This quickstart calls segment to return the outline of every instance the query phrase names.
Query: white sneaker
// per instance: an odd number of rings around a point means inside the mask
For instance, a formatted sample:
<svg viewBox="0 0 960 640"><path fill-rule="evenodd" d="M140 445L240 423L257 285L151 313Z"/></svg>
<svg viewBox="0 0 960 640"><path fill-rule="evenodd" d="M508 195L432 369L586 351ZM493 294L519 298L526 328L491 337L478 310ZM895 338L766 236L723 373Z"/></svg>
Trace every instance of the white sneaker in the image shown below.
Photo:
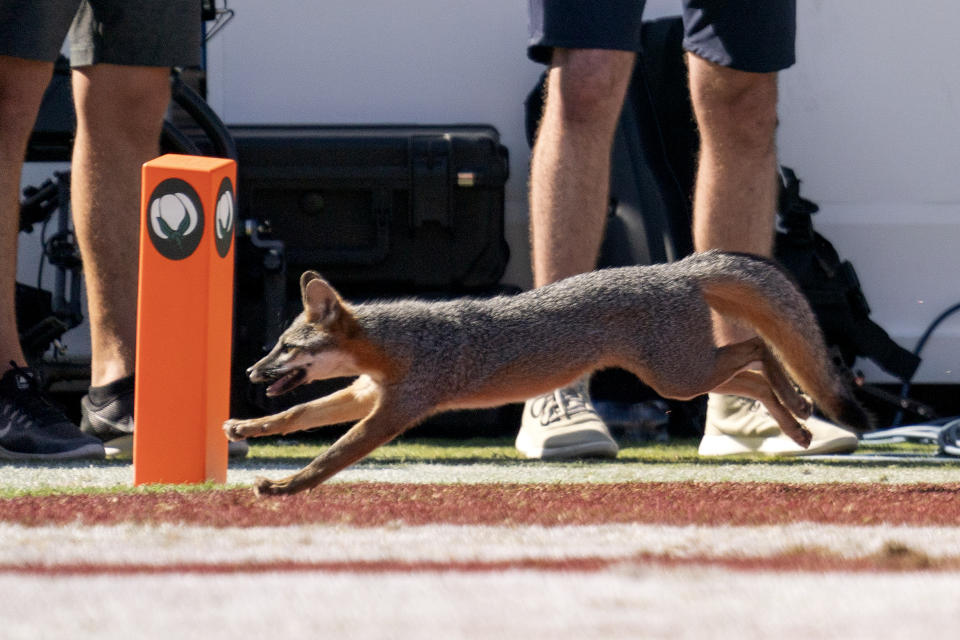
<svg viewBox="0 0 960 640"><path fill-rule="evenodd" d="M589 400L588 377L575 384L529 400L525 404L520 428L515 443L516 448L528 458L546 459L592 457L616 457L619 449L608 429Z"/></svg>
<svg viewBox="0 0 960 640"><path fill-rule="evenodd" d="M720 456L756 453L778 456L798 456L837 453L850 453L858 447L859 439L855 434L834 424L813 416L801 421L812 434L812 442L808 448L803 448L783 433L774 419L760 402L742 397L709 393L704 434L697 452L703 456Z"/></svg>

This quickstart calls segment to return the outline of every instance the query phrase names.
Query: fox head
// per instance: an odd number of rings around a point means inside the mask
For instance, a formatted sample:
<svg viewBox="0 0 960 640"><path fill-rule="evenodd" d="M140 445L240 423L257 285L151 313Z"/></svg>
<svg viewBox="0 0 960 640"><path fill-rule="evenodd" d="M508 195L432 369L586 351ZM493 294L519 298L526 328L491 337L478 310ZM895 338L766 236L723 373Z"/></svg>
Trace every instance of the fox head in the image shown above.
<svg viewBox="0 0 960 640"><path fill-rule="evenodd" d="M265 393L269 396L276 396L287 392L302 384L316 380L359 375L354 359L343 347L353 327L352 316L337 292L316 272L308 271L301 275L300 285L304 310L282 334L273 349L263 358L247 370L251 383L271 382Z"/></svg>

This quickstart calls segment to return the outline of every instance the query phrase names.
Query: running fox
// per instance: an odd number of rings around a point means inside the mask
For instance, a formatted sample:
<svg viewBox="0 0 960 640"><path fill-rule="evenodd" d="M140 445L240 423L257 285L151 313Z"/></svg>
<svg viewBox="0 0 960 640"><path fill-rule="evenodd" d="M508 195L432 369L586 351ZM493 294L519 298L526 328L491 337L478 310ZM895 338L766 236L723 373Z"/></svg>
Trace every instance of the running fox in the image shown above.
<svg viewBox="0 0 960 640"><path fill-rule="evenodd" d="M301 471L280 481L257 479L258 494L293 493L316 486L433 413L452 409L489 407L524 400L566 385L595 369L615 366L629 370L664 397L688 399L713 390L761 400L787 435L806 448L812 435L795 419L808 417L813 406L791 383L791 376L830 418L861 431L870 428L870 419L830 360L821 331L805 298L778 264L758 256L716 251L695 254L675 263L598 270L513 296L431 302L414 300L349 305L314 271L303 273L300 284L304 309L265 357L247 371L252 382L271 382L266 395L275 397L312 380L359 376L349 387L271 416L225 422L224 429L230 440L290 432L318 426L360 420L351 429ZM751 325L760 337L718 348L713 340L711 309Z"/></svg>

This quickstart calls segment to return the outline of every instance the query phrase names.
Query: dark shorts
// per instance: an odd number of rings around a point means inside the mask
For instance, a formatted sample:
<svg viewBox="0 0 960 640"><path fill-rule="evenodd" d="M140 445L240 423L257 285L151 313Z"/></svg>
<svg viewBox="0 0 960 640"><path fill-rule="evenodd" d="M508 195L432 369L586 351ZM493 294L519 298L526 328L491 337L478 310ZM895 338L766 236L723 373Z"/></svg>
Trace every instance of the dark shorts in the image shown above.
<svg viewBox="0 0 960 640"><path fill-rule="evenodd" d="M52 61L56 58L69 31L71 64L76 67L102 63L123 65L168 67L198 65L201 57L201 2L194 0L0 0L0 54L35 60Z"/></svg>
<svg viewBox="0 0 960 640"><path fill-rule="evenodd" d="M743 71L762 73L780 71L795 63L796 0L683 0L684 48L693 54L720 65ZM645 0L529 0L529 58L549 64L553 48L606 49L641 51L641 25Z"/></svg>

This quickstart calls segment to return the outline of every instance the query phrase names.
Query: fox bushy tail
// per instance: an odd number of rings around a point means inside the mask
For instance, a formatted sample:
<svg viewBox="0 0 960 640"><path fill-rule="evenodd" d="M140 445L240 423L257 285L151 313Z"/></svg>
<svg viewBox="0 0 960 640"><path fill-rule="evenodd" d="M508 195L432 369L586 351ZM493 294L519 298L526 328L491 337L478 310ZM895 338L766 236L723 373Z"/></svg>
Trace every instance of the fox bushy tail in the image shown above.
<svg viewBox="0 0 960 640"><path fill-rule="evenodd" d="M848 381L840 373L827 350L823 334L808 302L789 274L773 261L755 255L712 251L693 258L694 264L700 263L698 279L708 304L718 312L746 321L758 332L790 375L830 419L861 431L870 430L873 420L855 397Z"/></svg>

